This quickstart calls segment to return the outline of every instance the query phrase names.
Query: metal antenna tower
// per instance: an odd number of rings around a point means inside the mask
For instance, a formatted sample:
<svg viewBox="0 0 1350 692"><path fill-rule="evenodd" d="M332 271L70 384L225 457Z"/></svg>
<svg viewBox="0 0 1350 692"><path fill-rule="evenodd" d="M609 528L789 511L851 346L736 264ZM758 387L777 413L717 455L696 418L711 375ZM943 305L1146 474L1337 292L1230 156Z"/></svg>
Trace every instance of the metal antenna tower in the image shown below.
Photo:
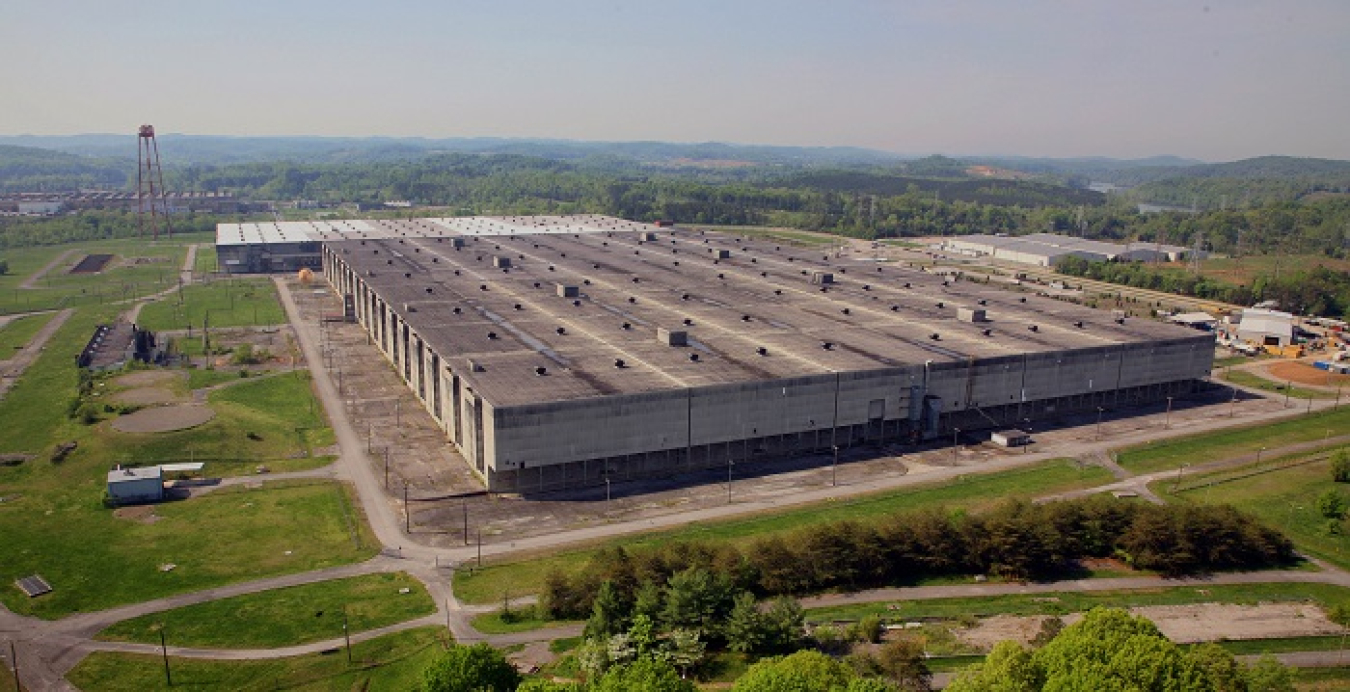
<svg viewBox="0 0 1350 692"><path fill-rule="evenodd" d="M1193 248L1190 254L1190 270L1193 275L1198 275L1200 267L1200 256L1202 251L1203 239L1203 233L1197 233L1195 239Z"/></svg>
<svg viewBox="0 0 1350 692"><path fill-rule="evenodd" d="M153 239L158 240L160 216L163 215L163 223L168 237L172 238L172 231L164 185L157 142L153 125L141 125L138 134L137 204L138 212L138 234L142 237L145 233L147 214Z"/></svg>

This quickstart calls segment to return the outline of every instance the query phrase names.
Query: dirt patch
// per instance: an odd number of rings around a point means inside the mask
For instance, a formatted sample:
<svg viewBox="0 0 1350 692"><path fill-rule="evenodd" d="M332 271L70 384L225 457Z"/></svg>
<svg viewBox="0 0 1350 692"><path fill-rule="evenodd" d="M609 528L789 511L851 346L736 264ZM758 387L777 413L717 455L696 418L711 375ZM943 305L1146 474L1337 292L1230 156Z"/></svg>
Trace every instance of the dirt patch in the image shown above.
<svg viewBox="0 0 1350 692"><path fill-rule="evenodd" d="M1000 615L981 620L975 627L956 630L955 633L959 641L979 651L990 651L999 641L1012 640L1024 644L1029 644L1039 632L1044 621L1051 619L1050 616L1022 616Z"/></svg>
<svg viewBox="0 0 1350 692"><path fill-rule="evenodd" d="M185 373L166 370L150 370L134 372L119 376L112 380L112 385L117 387L126 388L160 386L167 385L177 380L185 378Z"/></svg>
<svg viewBox="0 0 1350 692"><path fill-rule="evenodd" d="M112 427L118 431L130 433L149 433L174 431L192 428L210 421L216 415L208 406L193 404L179 404L181 405L162 406L145 409L118 418L111 423Z"/></svg>
<svg viewBox="0 0 1350 692"><path fill-rule="evenodd" d="M163 518L156 514L153 506L144 506L125 507L114 510L113 515L115 518L133 521L143 524L153 524Z"/></svg>
<svg viewBox="0 0 1350 692"><path fill-rule="evenodd" d="M555 660L557 656L549 650L549 642L533 642L525 645L520 651L508 654L507 658L518 670L528 673L532 673Z"/></svg>
<svg viewBox="0 0 1350 692"><path fill-rule="evenodd" d="M1207 603L1188 605L1138 607L1129 609L1131 613L1143 616L1155 623L1163 634L1176 643L1194 643L1221 639L1241 640L1333 635L1343 631L1316 605L1300 603L1245 605ZM1012 640L1027 644L1036 636L1047 616L1015 616L1001 615L982 620L975 627L955 630L956 638L977 650L988 651L999 641ZM1064 625L1071 625L1082 619L1082 613L1063 616Z"/></svg>
<svg viewBox="0 0 1350 692"><path fill-rule="evenodd" d="M170 390L160 387L144 387L118 392L110 398L115 403L140 406L165 404L183 401L183 397Z"/></svg>
<svg viewBox="0 0 1350 692"><path fill-rule="evenodd" d="M1231 639L1254 639L1330 635L1341 633L1342 629L1330 621L1319 607L1310 604L1291 603L1287 604L1262 604L1253 606L1224 604L1204 604L1177 606L1156 606L1131 609L1135 614L1142 615L1153 621L1163 633L1175 642L1182 643L1210 641L1220 637Z"/></svg>
<svg viewBox="0 0 1350 692"><path fill-rule="evenodd" d="M1339 384L1350 383L1350 375L1337 375L1316 368L1306 363L1297 361L1279 361L1265 367L1266 372L1274 379L1283 382L1291 381L1298 384L1318 386L1335 386Z"/></svg>

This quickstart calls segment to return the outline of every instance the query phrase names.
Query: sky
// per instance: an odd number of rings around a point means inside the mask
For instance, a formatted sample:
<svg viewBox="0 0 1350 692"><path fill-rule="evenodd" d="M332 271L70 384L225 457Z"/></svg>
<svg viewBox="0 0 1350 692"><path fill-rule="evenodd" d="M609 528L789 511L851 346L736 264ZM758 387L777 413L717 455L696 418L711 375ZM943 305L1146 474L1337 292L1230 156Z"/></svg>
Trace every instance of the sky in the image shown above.
<svg viewBox="0 0 1350 692"><path fill-rule="evenodd" d="M147 122L163 133L253 136L306 135L348 136L499 137L865 147L906 154L1142 157L1167 154L1218 162L1271 154L1350 159L1350 3L1346 0L671 0L385 0L235 0L209 3L190 0L6 0L0 11L0 135L130 132Z"/></svg>

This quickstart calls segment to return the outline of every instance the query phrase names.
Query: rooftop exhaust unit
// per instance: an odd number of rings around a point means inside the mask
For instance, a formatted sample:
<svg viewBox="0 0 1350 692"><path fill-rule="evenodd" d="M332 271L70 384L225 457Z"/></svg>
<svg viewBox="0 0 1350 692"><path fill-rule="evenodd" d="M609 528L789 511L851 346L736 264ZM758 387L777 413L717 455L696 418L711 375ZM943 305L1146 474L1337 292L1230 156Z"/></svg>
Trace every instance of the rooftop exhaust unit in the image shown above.
<svg viewBox="0 0 1350 692"><path fill-rule="evenodd" d="M503 256L498 256L493 258L493 266L497 268L509 268L512 266L512 262L511 258Z"/></svg>
<svg viewBox="0 0 1350 692"><path fill-rule="evenodd" d="M834 277L831 272L816 271L811 273L811 283L817 285L825 285L834 283Z"/></svg>
<svg viewBox="0 0 1350 692"><path fill-rule="evenodd" d="M987 321L986 313L985 309L975 308L959 307L957 311L957 316L959 321L973 323L979 323Z"/></svg>
<svg viewBox="0 0 1350 692"><path fill-rule="evenodd" d="M575 285L556 284L556 292L559 297L570 298L575 298L579 296L579 287Z"/></svg>
<svg viewBox="0 0 1350 692"><path fill-rule="evenodd" d="M657 341L668 346L688 346L688 336L686 331L680 330L671 330L659 327L657 330Z"/></svg>

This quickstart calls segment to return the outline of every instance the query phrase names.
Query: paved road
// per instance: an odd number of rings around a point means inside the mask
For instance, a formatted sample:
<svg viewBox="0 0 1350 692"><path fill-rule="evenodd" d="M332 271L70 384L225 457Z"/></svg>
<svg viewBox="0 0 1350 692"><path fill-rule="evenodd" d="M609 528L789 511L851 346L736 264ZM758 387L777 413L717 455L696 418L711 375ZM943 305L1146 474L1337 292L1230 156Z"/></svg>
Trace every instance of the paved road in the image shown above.
<svg viewBox="0 0 1350 692"><path fill-rule="evenodd" d="M18 288L23 289L37 289L34 284L63 263L70 255L77 252L82 252L77 247L66 251L57 256L46 265L20 283Z"/></svg>
<svg viewBox="0 0 1350 692"><path fill-rule="evenodd" d="M74 312L70 307L60 311L44 325L24 347L16 354L0 363L0 399L3 399L9 390L18 379L32 364L42 352L46 344L60 327L64 325Z"/></svg>

